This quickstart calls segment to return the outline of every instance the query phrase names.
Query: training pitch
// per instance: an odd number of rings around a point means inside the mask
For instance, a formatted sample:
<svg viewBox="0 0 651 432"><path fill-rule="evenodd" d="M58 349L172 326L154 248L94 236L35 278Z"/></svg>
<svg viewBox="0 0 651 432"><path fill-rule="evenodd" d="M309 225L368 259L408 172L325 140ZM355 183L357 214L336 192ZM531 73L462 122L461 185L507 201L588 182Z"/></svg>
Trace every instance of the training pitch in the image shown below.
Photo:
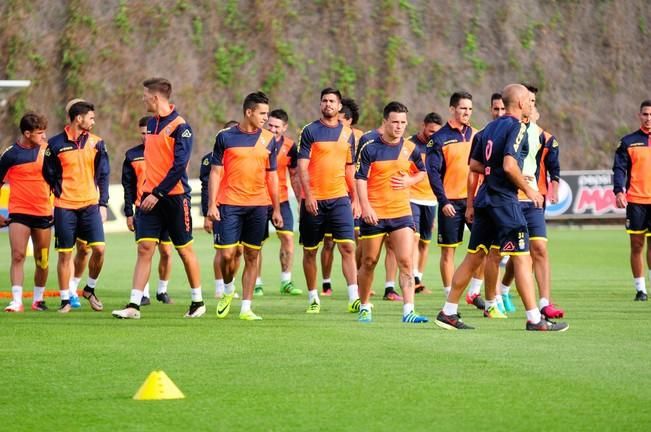
<svg viewBox="0 0 651 432"><path fill-rule="evenodd" d="M306 315L307 297L281 297L278 291L278 240L270 239L264 249L265 296L254 298L253 310L265 319L257 323L238 320L239 300L235 300L228 319L216 319L212 265L213 251L209 235L196 230L196 248L201 263L203 290L209 313L197 320L182 319L190 298L180 260L176 257L169 291L176 304L143 306L141 321L116 320L109 313L128 302L135 255L134 241L129 233L108 235L105 266L96 289L106 311L93 313L87 304L65 316L55 313L59 298L46 298L51 310L42 314L28 310L31 299L25 299L26 313L0 315L0 362L4 369L0 405L0 430L277 430L540 430L649 430L651 423L651 369L648 365L651 342L651 303L635 302L628 262L628 238L622 229L551 229L549 242L554 300L566 310L569 332L558 334L526 333L522 305L506 320L487 320L476 309L464 304L459 308L464 320L478 330L463 332L444 331L433 324L401 324L401 304L383 301L384 268L376 273L373 324L361 324L346 309L347 298L338 255L335 262L333 298L322 298L321 315ZM132 396L152 370L164 370L185 395L187 399L167 401L133 401ZM424 282L435 294L417 297L416 310L433 320L443 303L438 267L438 249L433 246ZM0 290L9 291L9 246L6 232L0 234ZM301 266L301 252L297 249L293 281L305 289ZM53 249L48 290L56 289L56 260ZM32 290L33 262L27 264L26 293ZM466 249L460 248L457 254L459 261ZM152 275L154 293L158 277Z"/></svg>

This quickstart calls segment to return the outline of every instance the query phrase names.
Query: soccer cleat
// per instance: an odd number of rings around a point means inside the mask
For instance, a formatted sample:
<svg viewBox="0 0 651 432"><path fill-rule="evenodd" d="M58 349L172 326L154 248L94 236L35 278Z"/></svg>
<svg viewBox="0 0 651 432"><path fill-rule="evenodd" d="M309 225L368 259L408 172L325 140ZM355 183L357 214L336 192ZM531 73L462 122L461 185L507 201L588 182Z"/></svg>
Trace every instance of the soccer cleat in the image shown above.
<svg viewBox="0 0 651 432"><path fill-rule="evenodd" d="M328 287L323 289L321 295L324 296L328 297L332 296L333 291L332 290L332 289Z"/></svg>
<svg viewBox="0 0 651 432"><path fill-rule="evenodd" d="M141 300L140 306L146 306L151 304L151 299L149 297L145 297L143 296Z"/></svg>
<svg viewBox="0 0 651 432"><path fill-rule="evenodd" d="M71 307L74 309L82 308L81 307L81 305L79 297L76 295L70 295L70 299L69 299Z"/></svg>
<svg viewBox="0 0 651 432"><path fill-rule="evenodd" d="M57 311L57 312L62 313L69 313L72 309L71 305L70 305L69 301L62 301L61 305L60 306Z"/></svg>
<svg viewBox="0 0 651 432"><path fill-rule="evenodd" d="M311 303L310 303L306 311L307 314L319 314L320 312L320 303L319 303L315 301Z"/></svg>
<svg viewBox="0 0 651 432"><path fill-rule="evenodd" d="M634 301L647 301L648 298L646 293L642 291L637 291Z"/></svg>
<svg viewBox="0 0 651 432"><path fill-rule="evenodd" d="M31 306L31 310L36 311L44 311L48 310L48 306L47 308L45 301L35 301L37 302L33 302Z"/></svg>
<svg viewBox="0 0 651 432"><path fill-rule="evenodd" d="M352 313L356 313L359 312L361 304L360 299L358 298L348 303L348 312Z"/></svg>
<svg viewBox="0 0 651 432"><path fill-rule="evenodd" d="M140 311L136 308L131 305L132 304L127 304L124 309L112 311L112 316L119 319L140 319Z"/></svg>
<svg viewBox="0 0 651 432"><path fill-rule="evenodd" d="M257 315L252 311L250 310L246 312L241 312L239 315L239 319L242 320L251 321L262 320L262 317L261 317Z"/></svg>
<svg viewBox="0 0 651 432"><path fill-rule="evenodd" d="M219 300L216 311L217 318L225 318L228 316L233 298L233 294L224 294L224 296Z"/></svg>
<svg viewBox="0 0 651 432"><path fill-rule="evenodd" d="M504 307L506 313L511 313L516 311L516 308L512 300L512 297L510 293L506 293L508 294L502 294L502 298Z"/></svg>
<svg viewBox="0 0 651 432"><path fill-rule="evenodd" d="M22 303L12 301L4 310L6 312L13 313L17 313L24 312L24 307Z"/></svg>
<svg viewBox="0 0 651 432"><path fill-rule="evenodd" d="M540 311L543 316L547 319L552 319L563 318L564 316L564 310L555 306L556 305L550 304L540 309Z"/></svg>
<svg viewBox="0 0 651 432"><path fill-rule="evenodd" d="M459 314L450 315L446 315L441 311L440 311L435 321L435 324L442 328L449 330L467 330L474 329L474 327L465 324L462 320Z"/></svg>
<svg viewBox="0 0 651 432"><path fill-rule="evenodd" d="M484 301L481 296L481 294L467 294L466 296L466 300L467 304L472 305L473 305L478 309L483 310L485 309L485 305Z"/></svg>
<svg viewBox="0 0 651 432"><path fill-rule="evenodd" d="M280 293L283 294L297 295L301 295L303 291L295 286L292 281L288 281L284 282L281 282L280 289Z"/></svg>
<svg viewBox="0 0 651 432"><path fill-rule="evenodd" d="M255 285L253 295L256 296L263 296L264 294L264 292L263 285Z"/></svg>
<svg viewBox="0 0 651 432"><path fill-rule="evenodd" d="M535 324L527 321L526 326L526 331L554 331L563 332L569 329L569 324L561 322L558 323L550 321L542 317L540 322Z"/></svg>
<svg viewBox="0 0 651 432"><path fill-rule="evenodd" d="M206 311L206 309L205 305L203 301L197 302L192 301L190 305L188 311L184 314L184 318L198 318L204 315Z"/></svg>
<svg viewBox="0 0 651 432"><path fill-rule="evenodd" d="M392 290L384 294L384 296L383 299L389 301L401 301L404 299L398 293Z"/></svg>
<svg viewBox="0 0 651 432"><path fill-rule="evenodd" d="M499 311L503 314L506 314L506 312L503 301L497 300L497 307Z"/></svg>
<svg viewBox="0 0 651 432"><path fill-rule="evenodd" d="M498 305L493 305L495 306L492 306L487 309L485 309L483 313L485 318L500 319L505 319L509 318L505 314L501 312L497 306Z"/></svg>
<svg viewBox="0 0 651 432"><path fill-rule="evenodd" d="M168 293L166 292L162 293L157 293L156 296L156 300L164 304L173 304L173 302Z"/></svg>
<svg viewBox="0 0 651 432"><path fill-rule="evenodd" d="M98 299L94 292L94 289L90 289L87 285L82 292L83 297L88 300L89 303L91 307L94 311L101 311L103 310L103 306L102 302Z"/></svg>
<svg viewBox="0 0 651 432"><path fill-rule="evenodd" d="M432 294L432 291L425 287L422 283L419 283L415 285L415 293L418 294L423 294L427 295Z"/></svg>
<svg viewBox="0 0 651 432"><path fill-rule="evenodd" d="M413 324L427 323L430 321L427 317L419 315L414 312L410 312L402 317L402 322L405 323L415 323Z"/></svg>
<svg viewBox="0 0 651 432"><path fill-rule="evenodd" d="M364 309L360 309L359 312L358 318L358 322L365 323L371 323L372 321L372 314L371 310Z"/></svg>

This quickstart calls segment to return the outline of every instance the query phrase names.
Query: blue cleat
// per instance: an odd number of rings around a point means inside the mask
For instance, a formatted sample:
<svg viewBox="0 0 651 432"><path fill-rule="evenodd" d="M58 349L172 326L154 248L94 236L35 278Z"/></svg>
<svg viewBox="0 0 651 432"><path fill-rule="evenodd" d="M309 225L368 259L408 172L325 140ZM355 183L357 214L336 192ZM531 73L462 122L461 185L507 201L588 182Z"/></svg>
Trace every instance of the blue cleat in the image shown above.
<svg viewBox="0 0 651 432"><path fill-rule="evenodd" d="M371 323L372 321L372 314L371 310L364 309L360 309L359 312L358 321L362 323Z"/></svg>
<svg viewBox="0 0 651 432"><path fill-rule="evenodd" d="M419 315L414 312L410 312L402 317L402 322L405 323L412 323L416 324L425 323L429 322L429 319L427 317Z"/></svg>
<svg viewBox="0 0 651 432"><path fill-rule="evenodd" d="M81 304L78 296L76 295L71 295L69 299L70 305L73 309L77 309L81 308Z"/></svg>
<svg viewBox="0 0 651 432"><path fill-rule="evenodd" d="M502 294L503 303L505 312L507 313L511 313L516 311L516 307L513 303L512 298L510 294Z"/></svg>

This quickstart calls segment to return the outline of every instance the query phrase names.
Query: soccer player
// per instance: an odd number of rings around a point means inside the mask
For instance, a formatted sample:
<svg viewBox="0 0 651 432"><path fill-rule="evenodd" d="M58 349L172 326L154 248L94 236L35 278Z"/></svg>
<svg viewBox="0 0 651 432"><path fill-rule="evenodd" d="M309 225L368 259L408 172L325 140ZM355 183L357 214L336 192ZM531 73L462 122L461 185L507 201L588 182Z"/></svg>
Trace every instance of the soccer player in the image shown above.
<svg viewBox="0 0 651 432"><path fill-rule="evenodd" d="M234 293L234 278L240 261L236 259L236 250L239 244L243 245L244 266L242 281L243 298L239 317L243 320L262 320L251 309L255 281L257 273L257 260L267 229L269 204L273 207L271 219L273 224L278 227L283 226L278 193L278 177L276 171L276 158L277 146L273 133L263 128L269 113L269 100L263 92L248 94L243 103L243 120L236 126L220 131L216 136L209 179L208 209L207 216L214 221L219 221L215 235L215 244L225 284L224 295L217 305L217 318L226 318L229 313Z"/></svg>
<svg viewBox="0 0 651 432"><path fill-rule="evenodd" d="M299 227L300 237L304 252L303 265L309 296L309 305L306 313L320 313L320 301L317 289L316 255L325 233L330 231L342 257L342 269L348 286L349 312L358 312L360 303L358 291L353 218L360 215L359 204L354 186L354 135L351 129L340 122L337 115L341 108L341 93L333 88L327 88L321 91L320 106L322 117L302 128L298 149L298 167L304 198L301 204Z"/></svg>
<svg viewBox="0 0 651 432"><path fill-rule="evenodd" d="M535 331L563 331L568 329L567 323L554 323L544 318L536 306L531 269L532 264L529 252L529 239L525 220L517 196L518 189L523 190L537 208L543 207L543 196L526 182L521 171L522 161L528 151L525 126L521 121L522 117L530 115L532 108L528 90L520 84L512 84L505 87L502 94L507 114L488 124L482 132L480 140L473 148L470 163L470 170L484 174L484 180L475 200L475 213L467 255L454 273L451 291L435 322L439 326L446 329L473 329L462 321L458 313L458 302L474 271L480 266L491 247L499 247L502 254L509 255L514 264L516 279L516 286L525 307L527 317L526 330ZM488 308L496 308L496 285L486 284L486 302Z"/></svg>
<svg viewBox="0 0 651 432"><path fill-rule="evenodd" d="M533 189L539 191L544 197L547 190L547 171L550 175L552 184L552 191L557 191L560 177L560 169L558 143L554 137L540 128L537 123L539 115L536 109L536 95L539 90L535 87L527 84L522 84L528 89L532 108L532 115L523 117L527 130L529 153L524 159L522 169L525 179ZM527 222L534 272L539 292L539 307L543 315L550 319L560 318L564 317L564 310L551 302L551 283L550 268L547 245L547 235L544 208L536 208L521 190L518 195L523 214ZM515 310L509 291L509 287L514 277L513 262L509 261L506 265L505 272L500 289L505 311L510 312ZM556 193L552 192L550 198L554 201Z"/></svg>
<svg viewBox="0 0 651 432"><path fill-rule="evenodd" d="M207 217L208 205L208 199L209 177L211 169L212 151L202 157L199 177L201 184L201 210L204 221L203 227L206 232L210 234L216 233L218 230L216 227L219 222L213 221ZM216 253L214 257L213 264L215 283L215 298L220 299L224 296L224 282L219 259L220 255ZM236 250L235 258L238 263L242 254L242 248L240 244ZM238 121L230 120L224 125L223 129L229 128L238 124ZM240 298L236 291L233 298Z"/></svg>
<svg viewBox="0 0 651 432"><path fill-rule="evenodd" d="M613 172L614 191L618 208L626 208L626 230L630 237L630 262L636 294L634 301L647 301L647 293L645 284L643 254L645 237L651 239L651 184L649 178L651 171L651 98L641 103L639 113L640 128L636 131L623 137L615 153ZM646 258L649 269L649 275L651 279L651 248L648 243Z"/></svg>
<svg viewBox="0 0 651 432"><path fill-rule="evenodd" d="M432 135L428 144L426 163L430 185L435 194L439 204L438 213L438 244L441 249L440 270L444 291L447 295L450 289L454 267L454 257L456 248L462 243L468 194L475 193L467 190L469 173L468 162L472 140L476 130L469 125L472 112L472 94L463 91L459 91L452 94L449 105L450 119L442 128ZM473 278L466 299L467 303L474 305L479 309L484 309L484 303L480 294L480 290L483 278L483 269L479 268Z"/></svg>
<svg viewBox="0 0 651 432"><path fill-rule="evenodd" d="M410 204L416 230L414 239L413 268L415 288L415 293L431 294L431 290L427 289L422 282L429 252L429 246L432 236L433 225L435 220L437 202L426 175L422 180L412 186L410 193ZM430 137L442 127L443 122L439 114L432 112L425 116L419 132L408 139L414 144L425 162L427 143Z"/></svg>
<svg viewBox="0 0 651 432"><path fill-rule="evenodd" d="M167 232L183 263L191 291L191 303L184 317L195 318L202 316L206 310L202 297L199 265L192 244L193 240L190 195L191 189L188 183L187 167L192 150L193 138L192 128L178 113L175 106L170 103L172 85L167 79L156 77L143 81L143 102L147 111L155 115L148 121L144 145L145 178L140 206L137 210L135 229L138 252L133 278L130 300L124 309L112 311L112 315L117 318L132 319L140 319L140 307L145 288L150 276L152 259L163 232Z"/></svg>
<svg viewBox="0 0 651 432"><path fill-rule="evenodd" d="M144 158L145 140L147 132L147 124L152 117L146 116L140 119L138 125L140 130L141 140L140 144L127 150L123 164L121 180L124 191L124 212L128 229L133 232L135 231L134 204L138 209L142 196L142 188L144 184L146 167ZM163 231L159 239L158 249L160 257L158 267L159 281L156 296L157 301L171 305L172 301L167 291L171 271L172 257L172 244L168 231ZM149 283L147 281L141 301L141 306L150 304Z"/></svg>
<svg viewBox="0 0 651 432"><path fill-rule="evenodd" d="M63 132L50 139L45 154L43 165L43 176L55 196L54 206L55 248L59 251L57 269L61 303L59 312L68 313L71 309L69 293L72 264L72 251L77 238L85 240L92 251L89 263L89 275L87 284L83 291L83 297L87 299L92 309L96 311L103 311L103 306L95 293L96 284L103 265L105 248L103 225L107 215L109 169L109 160L104 142L100 137L90 133L95 123L95 106L88 102L77 102L71 106L69 112L70 124L65 127Z"/></svg>
<svg viewBox="0 0 651 432"><path fill-rule="evenodd" d="M293 140L286 135L289 119L287 113L281 109L275 109L269 113L266 128L273 133L278 147L277 152L277 166L280 209L284 225L276 227L276 232L281 243L279 257L281 267L280 294L301 295L303 291L294 285L291 274L294 253L293 234L294 225L293 216L290 204L287 181L288 176L295 195L299 200L302 194L297 171L297 147ZM263 295L263 288L261 275L262 253L260 252L258 263L258 276L253 295ZM268 214L272 215L271 207Z"/></svg>
<svg viewBox="0 0 651 432"><path fill-rule="evenodd" d="M409 199L411 187L425 178L425 168L420 152L412 141L404 140L403 136L407 123L407 107L400 102L391 102L383 109L384 125L384 134L378 139L365 144L360 152L355 176L357 190L362 208L362 220L360 224L360 239L362 255L358 278L361 305L358 320L362 322L372 322L372 313L369 301L374 272L385 238L391 243L391 247L399 267L399 281L404 300L402 321L410 323L426 323L429 319L414 313L414 282L412 271L414 226Z"/></svg>
<svg viewBox="0 0 651 432"><path fill-rule="evenodd" d="M322 295L327 296L332 296L331 274L334 257L334 252L335 242L333 241L331 233L326 233L320 255L323 285L322 286ZM341 103L342 106L338 116L341 123L351 128L355 139L355 155L359 150L358 145L364 132L354 127L357 123L359 119L359 106L352 98L342 98ZM358 216L354 221L355 237L356 245L358 240L360 220ZM361 249L356 247L356 262L359 266Z"/></svg>
<svg viewBox="0 0 651 432"><path fill-rule="evenodd" d="M44 300L44 293L48 275L51 228L53 224L50 190L42 175L43 158L47 144L46 138L47 120L44 116L29 111L20 120L21 136L16 143L5 150L0 157L0 187L5 183L9 183L11 188L8 205L9 213L7 219L0 215L0 228L9 225L9 238L11 253L10 277L12 286L12 301L4 310L8 312L24 312L22 299L24 278L24 264L28 242L31 237L34 247L34 257L36 266L34 276L34 294L31 308L35 311L48 310Z"/></svg>
<svg viewBox="0 0 651 432"><path fill-rule="evenodd" d="M501 93L493 93L491 96L491 115L493 120L504 115L505 113L505 108Z"/></svg>

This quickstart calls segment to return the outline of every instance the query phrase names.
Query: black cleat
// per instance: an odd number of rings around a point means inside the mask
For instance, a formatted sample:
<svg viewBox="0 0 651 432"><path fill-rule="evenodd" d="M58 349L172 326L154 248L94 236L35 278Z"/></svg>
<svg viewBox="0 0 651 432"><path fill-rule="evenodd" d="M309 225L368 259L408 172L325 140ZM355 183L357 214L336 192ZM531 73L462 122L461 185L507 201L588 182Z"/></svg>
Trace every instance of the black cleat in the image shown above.
<svg viewBox="0 0 651 432"><path fill-rule="evenodd" d="M647 293L646 293L642 291L637 291L634 301L647 301L648 299Z"/></svg>
<svg viewBox="0 0 651 432"><path fill-rule="evenodd" d="M164 304L172 304L173 302L167 292L163 293L156 294L156 300Z"/></svg>
<svg viewBox="0 0 651 432"><path fill-rule="evenodd" d="M151 301L149 297L145 297L143 296L141 300L140 306L146 306L151 304Z"/></svg>
<svg viewBox="0 0 651 432"><path fill-rule="evenodd" d="M528 321L527 320L526 329L528 331L552 331L563 332L569 329L569 324L562 322L558 322L558 323L548 320L543 317L539 323L534 324Z"/></svg>
<svg viewBox="0 0 651 432"><path fill-rule="evenodd" d="M435 324L442 328L449 330L470 330L475 328L465 324L462 320L459 314L451 315L446 315L441 311L440 311L435 321Z"/></svg>

